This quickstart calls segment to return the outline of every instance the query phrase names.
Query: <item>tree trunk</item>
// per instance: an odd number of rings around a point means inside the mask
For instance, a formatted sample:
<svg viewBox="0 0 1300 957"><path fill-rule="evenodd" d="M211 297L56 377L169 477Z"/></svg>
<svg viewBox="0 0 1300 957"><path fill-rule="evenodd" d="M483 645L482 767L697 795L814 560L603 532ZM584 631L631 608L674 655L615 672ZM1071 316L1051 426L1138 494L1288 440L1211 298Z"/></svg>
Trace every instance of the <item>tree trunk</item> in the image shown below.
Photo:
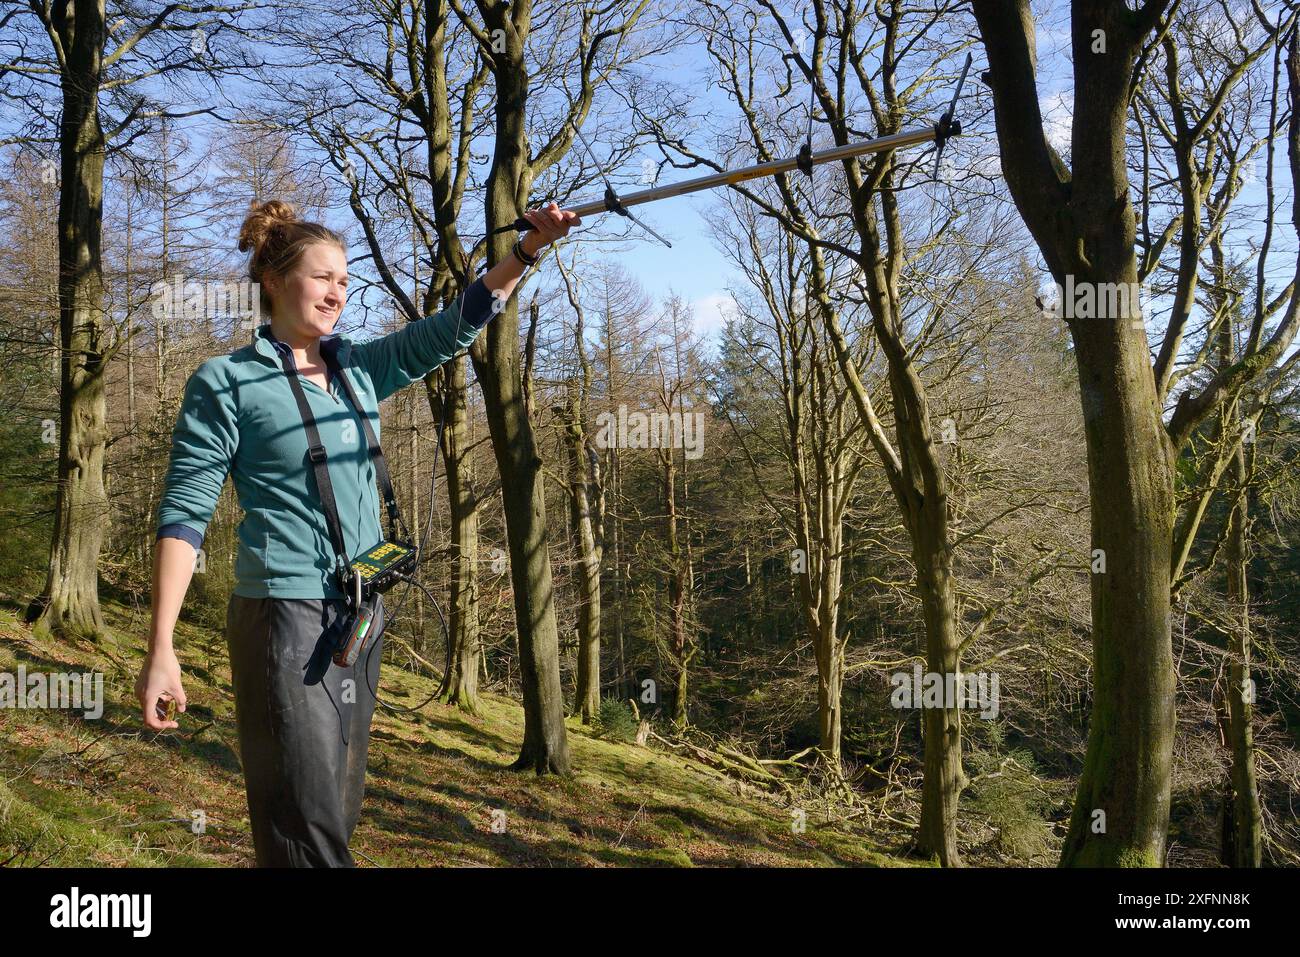
<svg viewBox="0 0 1300 957"><path fill-rule="evenodd" d="M603 529L604 510L599 456L588 444L585 428L587 402L591 394L591 369L586 353L583 308L574 300L576 318L574 340L579 369L567 380L567 404L555 408L562 418L569 466L569 495L571 527L574 552L578 556L577 585L578 598L577 623L579 644L575 708L584 725L589 725L599 712L601 687L601 572L604 534Z"/></svg>
<svg viewBox="0 0 1300 957"><path fill-rule="evenodd" d="M635 694L638 689L627 673L627 663L624 636L625 569L621 559L620 515L616 512L609 523L612 544L614 600L614 617L613 626L618 663L617 684L617 694L620 700ZM609 468L607 472L613 501L617 507L620 501L621 485L617 452L612 448L608 453Z"/></svg>
<svg viewBox="0 0 1300 957"><path fill-rule="evenodd" d="M536 437L525 407L520 361L517 296L511 296L503 313L492 320L470 351L482 389L493 448L500 475L516 619L525 725L523 746L513 770L533 769L539 774L569 772L569 761L544 490ZM527 204L531 181L525 130L528 72L523 61L523 37L516 29L513 9L492 8L486 26L505 38L505 49L497 54L494 70L497 89L494 157L486 189L488 231L512 223ZM489 241L489 264L494 265L510 254L513 236L497 232Z"/></svg>
<svg viewBox="0 0 1300 957"><path fill-rule="evenodd" d="M481 649L478 609L478 563L479 559L478 502L470 487L473 477L466 453L467 422L465 361L463 356L458 356L442 368L441 375L451 375L450 408L443 411L447 419L444 427L443 446L451 523L451 548L454 556L451 575L448 630L451 643L444 701L470 713L478 713L477 689Z"/></svg>
<svg viewBox="0 0 1300 957"><path fill-rule="evenodd" d="M63 112L60 129L61 183L58 223L61 366L60 371L60 445L54 527L46 585L27 609L26 619L40 629L97 639L106 629L99 606L97 568L108 507L103 481L107 434L103 344L102 201L105 142L98 111L105 26L103 0L80 0L67 4L56 4L51 15L67 57L60 79Z"/></svg>
<svg viewBox="0 0 1300 957"><path fill-rule="evenodd" d="M576 517L580 552L578 625L579 643L577 705L584 724L589 724L599 710L601 682L601 552L593 530L587 491L588 481L582 460L585 449L572 450L581 484L573 490L579 513Z"/></svg>
<svg viewBox="0 0 1300 957"><path fill-rule="evenodd" d="M1134 59L1159 3L1134 14L1122 4L1075 3L1071 20L1074 74L1073 169L1068 170L1044 137L1035 79L1034 19L1027 0L978 0L974 9L990 66L986 77L993 91L1002 169L1014 199L1056 282L1064 288L1091 288L1099 304L1102 289L1122 290L1112 308L1098 309L1090 318L1067 318L1075 348L1088 456L1092 545L1091 593L1094 671L1093 703L1087 750L1061 860L1063 866L1162 866L1165 853L1171 783L1175 675L1170 629L1171 544L1174 518L1172 447L1164 426L1137 296L1136 225L1126 168L1126 124ZM1106 54L1091 53L1098 32L1106 37Z"/></svg>
<svg viewBox="0 0 1300 957"><path fill-rule="evenodd" d="M1239 442L1233 461L1233 490L1236 500L1231 516L1226 551L1228 601L1237 625L1228 636L1229 661L1226 697L1228 708L1227 738L1232 752L1230 777L1232 841L1223 857L1224 865L1245 868L1259 868L1262 858L1262 825L1255 769L1252 720L1254 694L1250 671L1250 661L1252 640L1249 613L1248 565L1249 497L1244 445Z"/></svg>
<svg viewBox="0 0 1300 957"><path fill-rule="evenodd" d="M916 569L917 590L922 604L925 631L927 670L934 674L956 676L960 673L959 647L946 495L937 502L923 501L913 530L913 558ZM957 808L967 781L962 766L960 707L923 708L924 734L924 771L918 848L925 854L936 855L944 867L961 866L957 844Z"/></svg>
<svg viewBox="0 0 1300 957"><path fill-rule="evenodd" d="M688 677L691 652L685 615L687 583L687 572L684 553L679 541L677 522L676 491L676 465L673 451L670 447L661 457L666 509L665 529L668 563L669 625L674 684L673 723L678 730L684 729L688 722Z"/></svg>
<svg viewBox="0 0 1300 957"><path fill-rule="evenodd" d="M1144 331L1121 318L1076 320L1071 326L1079 372L1088 451L1094 572L1091 576L1094 664L1094 690L1087 751L1061 864L1083 866L1163 866L1168 821L1174 725L1175 670L1169 621L1170 555L1174 518L1172 472ZM1131 244L1118 268L1091 281L1137 283Z"/></svg>
<svg viewBox="0 0 1300 957"><path fill-rule="evenodd" d="M410 527L413 534L419 534L422 527L420 509L420 494L419 457L420 435L417 426L416 402L412 399L407 403L409 428L408 473ZM415 603L416 632L422 639L425 635L425 612L424 595L422 591L416 590L413 596Z"/></svg>
<svg viewBox="0 0 1300 957"><path fill-rule="evenodd" d="M804 488L797 488L798 532L799 546L805 557L806 569L796 577L799 584L801 610L813 644L818 674L818 712L819 746L826 763L838 772L842 762L842 715L841 704L844 664L843 644L838 634L838 629L842 568L842 525L836 516L824 514L832 499L841 496L841 486L837 481L834 488L821 487L811 490L823 506L815 517L822 531L815 542L808 533L809 523L808 507L802 502ZM818 449L811 454L824 457L824 450ZM790 456L797 459L800 453Z"/></svg>
<svg viewBox="0 0 1300 957"><path fill-rule="evenodd" d="M840 769L842 758L842 714L841 703L843 680L844 660L841 644L837 634L837 609L832 607L825 610L825 616L814 639L818 670L818 696L819 744L827 763L833 768Z"/></svg>
<svg viewBox="0 0 1300 957"><path fill-rule="evenodd" d="M598 470L598 462L588 454L580 420L571 419L566 428L570 473L570 496L572 524L578 561L577 582L578 597L577 620L579 644L575 710L580 714L584 725L589 724L598 712L600 703L601 549L593 517L589 490L598 485L600 475L589 475L588 467Z"/></svg>

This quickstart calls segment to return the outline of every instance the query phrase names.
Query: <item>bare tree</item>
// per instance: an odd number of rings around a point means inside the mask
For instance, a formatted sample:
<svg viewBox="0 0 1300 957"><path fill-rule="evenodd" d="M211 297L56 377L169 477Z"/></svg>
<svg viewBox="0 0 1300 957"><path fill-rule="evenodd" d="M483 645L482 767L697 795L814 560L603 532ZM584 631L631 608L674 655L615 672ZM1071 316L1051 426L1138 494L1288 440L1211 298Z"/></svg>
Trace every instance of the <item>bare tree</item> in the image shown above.
<svg viewBox="0 0 1300 957"><path fill-rule="evenodd" d="M749 366L780 399L779 435L762 435L747 403L737 398L737 413L755 433L754 439L779 449L784 472L780 487L790 486L793 494L786 496L768 480L759 456L751 451L734 415L727 416L768 508L794 544L791 566L797 580L805 627L813 645L817 669L819 747L830 774L841 777L843 714L841 701L848 634L841 621L845 518L857 477L866 464L866 437L830 344L805 297L809 269L806 251L791 233L761 230L756 211L747 205L738 209L738 225L749 248L742 257L742 237L729 230L727 248L737 250L734 259L756 290L759 304L742 310L743 319L727 338L733 360ZM772 250L770 264L763 250Z"/></svg>
<svg viewBox="0 0 1300 957"><path fill-rule="evenodd" d="M103 482L107 436L104 376L119 346L107 329L102 249L104 160L110 149L124 150L156 118L193 115L206 109L176 114L153 106L146 96L131 93L150 77L189 73L218 75L232 67L194 50L196 36L219 47L249 7L202 4L181 7L159 3L109 3L105 0L74 0L68 3L30 4L4 13L11 42L24 53L3 57L4 98L23 99L33 111L26 141L58 140L59 160L60 449L55 520L46 585L27 608L26 619L39 627L97 638L105 630L98 599L97 563L105 532L101 517L109 507ZM45 114L36 90L58 83L60 120ZM38 35L49 44L44 58L28 56ZM101 97L108 98L110 121L107 132L102 121ZM150 65L143 72L127 66L143 59Z"/></svg>
<svg viewBox="0 0 1300 957"><path fill-rule="evenodd" d="M882 464L908 532L925 629L927 668L943 676L958 674L963 640L953 568L956 539L951 520L948 480L933 433L926 385L921 374L909 317L915 307L946 312L944 302L911 303L903 286L903 273L952 226L956 214L947 214L928 239L910 233L903 216L906 191L916 176L916 161L901 162L888 150L861 161L843 160L845 211L827 225L812 222L829 197L816 198L816 183L806 191L797 190L787 173L774 176L779 205L742 186L732 186L809 245L811 262L809 296L819 309L862 422ZM759 0L779 32L780 60L800 73L838 146L861 134L850 123L849 95L862 95L880 136L898 132L926 103L935 85L931 65L949 52L949 42L933 25L956 11L955 4L936 9L897 3L878 6L871 14L814 0L801 23L792 22L771 2ZM956 805L967 780L961 766L960 705L948 702L944 708L925 708L925 774L918 846L947 865L960 864L956 840ZM886 364L893 422L892 436L877 412L838 321L825 263L829 251L860 267L862 295ZM707 41L730 96L742 107L744 128L762 161L777 158L763 128L775 120L759 110L754 86L751 47L771 42L755 29L756 11L745 10L743 31L716 5L708 4L712 24ZM665 137L666 144L702 164L722 166ZM823 72L831 58L833 85L828 87ZM921 75L909 80L906 72L914 62ZM785 78L777 88L781 97L792 87Z"/></svg>
<svg viewBox="0 0 1300 957"><path fill-rule="evenodd" d="M1256 6L1247 22L1231 26L1234 62L1211 80L1210 94L1198 110L1177 101L1172 132L1185 178L1180 184L1187 200L1179 217L1141 246L1128 171L1128 127L1135 96L1162 51L1166 57L1166 89L1178 89L1177 50L1166 41L1181 11L1178 1L1150 0L1134 10L1119 0L1075 0L1070 9L1070 47L1074 73L1071 158L1068 166L1046 138L1038 96L1035 19L1028 0L975 0L974 11L988 59L1002 169L1010 191L1056 282L1064 289L1107 294L1096 311L1065 309L1078 365L1089 460L1093 550L1098 562L1092 580L1095 687L1088 749L1062 859L1066 865L1155 866L1163 864L1169 811L1175 676L1170 630L1171 541L1175 532L1174 459L1198 424L1285 354L1295 334L1298 298L1292 292L1285 316L1266 340L1264 316L1257 314L1246 350L1200 388L1178 394L1167 423L1163 417L1164 401L1190 310L1202 233L1198 228L1202 180L1187 158L1211 136L1228 94L1255 61L1294 24L1294 10L1272 24ZM1143 273L1171 240L1181 252L1177 303L1169 316L1153 368L1137 290ZM1288 136L1293 179L1300 163L1300 123L1293 113ZM1287 65L1293 99L1300 72L1293 41ZM1186 16L1207 15L1208 5Z"/></svg>
<svg viewBox="0 0 1300 957"><path fill-rule="evenodd" d="M601 575L604 546L605 495L599 455L586 425L592 394L592 366L587 353L585 309L578 290L577 277L570 275L557 255L556 260L574 316L573 351L577 366L566 376L565 401L552 407L563 429L568 468L567 492L569 501L570 531L577 560L578 602L577 612L578 660L575 708L586 725L599 713L601 685Z"/></svg>

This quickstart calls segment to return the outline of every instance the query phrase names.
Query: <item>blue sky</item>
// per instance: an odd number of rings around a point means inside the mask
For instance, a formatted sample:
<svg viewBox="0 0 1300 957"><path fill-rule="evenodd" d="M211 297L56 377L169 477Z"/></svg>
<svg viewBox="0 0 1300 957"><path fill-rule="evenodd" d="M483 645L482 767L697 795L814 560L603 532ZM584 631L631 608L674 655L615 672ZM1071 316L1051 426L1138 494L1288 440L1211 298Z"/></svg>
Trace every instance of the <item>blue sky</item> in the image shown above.
<svg viewBox="0 0 1300 957"><path fill-rule="evenodd" d="M601 234L627 234L617 252L595 243L583 251L594 257L612 256L641 283L658 304L674 291L692 306L696 328L709 337L720 328L730 301L725 287L744 281L717 248L709 227L710 211L718 208L722 190L713 190L638 207L633 211L672 241L671 250L612 213L588 218ZM1068 13L1064 5L1048 0L1034 5L1039 16L1040 92L1049 136L1058 146L1068 148L1072 96L1069 57ZM713 127L723 126L737 111L725 93L715 84L703 44L697 41L661 58L653 67L655 75L669 78L689 95L689 110ZM990 163L996 144L989 114L974 125L968 106L967 133L959 147L982 155ZM1294 232L1284 225L1275 232L1275 268L1283 269L1295 244ZM335 206L326 222L359 237L351 212L341 203ZM630 184L640 160L634 158L618 169L617 188L625 194L644 187ZM664 167L659 184L705 175L705 169L680 170ZM709 155L711 132L702 125L691 131L691 147ZM1284 149L1279 148L1276 167L1280 195L1291 190ZM978 75L984 64L983 51L977 43L968 93L978 93ZM604 146L590 124L585 130L599 158L604 159ZM578 200L597 200L602 189L596 184L584 189ZM221 133L197 132L196 142L220 142ZM607 95L598 100L598 108L612 110L618 101ZM467 236L476 237L482 218L464 225ZM240 93L249 94L251 84L235 85ZM805 109L800 84L798 115ZM478 206L475 197L466 201L469 210ZM175 90L156 90L162 99ZM485 168L478 171L480 182L487 177ZM542 275L542 282L555 280L554 275ZM646 149L642 156L656 156L657 152ZM345 325L358 320L345 316ZM337 180L331 168L325 174Z"/></svg>
<svg viewBox="0 0 1300 957"><path fill-rule="evenodd" d="M629 221L609 212L584 219L584 226L599 219L601 232L628 236L622 252L614 254L624 269L637 278L656 301L662 303L673 291L691 305L696 329L708 338L722 327L724 311L731 301L725 286L742 278L716 247L708 225L708 211L719 204L718 189L665 199L632 208L632 213L673 244L670 249ZM694 114L729 115L737 112L728 97L711 81L706 49L698 42L662 58L664 68L682 88L692 90L690 109ZM660 186L704 176L713 171L702 168L679 170L664 166L655 185ZM637 175L643 158L659 159L658 150L644 149L639 157L616 170L622 176ZM648 188L650 184L615 182L617 192L627 194ZM599 160L604 160L602 145L587 129L583 131ZM592 185L577 201L600 200L603 189ZM709 156L707 141L702 137L688 141L691 148ZM584 152L580 142L574 142L574 152Z"/></svg>
<svg viewBox="0 0 1300 957"><path fill-rule="evenodd" d="M717 207L721 190L711 190L638 207L633 211L673 242L672 250L612 214L604 214L602 227L619 231L624 227L636 241L625 245L619 260L660 302L673 290L692 305L696 329L710 338L719 330L731 301L726 289L728 282L741 283L745 280L716 248L708 226L709 211ZM1048 1L1035 4L1039 65L1039 94L1046 134L1054 146L1069 155L1073 97L1069 13L1065 5ZM692 91L691 111L706 114L712 124L738 113L726 93L713 82L702 42L674 52L668 67L680 85ZM1294 271L1296 238L1289 224L1291 183L1284 139L1278 141L1274 165L1280 226L1274 232L1268 271L1284 284ZM966 134L960 145L967 154L966 161L996 167L997 144L991 111L972 123L973 94L979 94L979 73L987 66L982 49L977 43L965 100ZM1263 204L1263 157L1248 170L1252 180L1239 203L1244 206ZM1234 235L1235 243L1260 242L1262 222L1238 221ZM663 169L658 185L702 176L709 171ZM708 155L707 130L689 145ZM597 199L601 190L594 187L582 200ZM645 187L617 187L625 194ZM593 140L592 147L601 155L601 145Z"/></svg>

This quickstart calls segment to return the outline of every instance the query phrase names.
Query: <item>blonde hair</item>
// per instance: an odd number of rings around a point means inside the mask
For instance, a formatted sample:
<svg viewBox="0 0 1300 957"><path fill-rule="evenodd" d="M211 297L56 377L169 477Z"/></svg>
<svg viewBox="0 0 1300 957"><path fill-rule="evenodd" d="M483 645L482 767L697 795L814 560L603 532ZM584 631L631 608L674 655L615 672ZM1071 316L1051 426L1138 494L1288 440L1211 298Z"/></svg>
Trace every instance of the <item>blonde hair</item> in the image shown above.
<svg viewBox="0 0 1300 957"><path fill-rule="evenodd" d="M252 201L239 233L238 248L241 252L252 250L248 269L249 279L259 284L259 300L263 315L269 321L272 305L264 281L271 277L283 277L298 263L309 246L316 243L332 243L346 254L346 247L342 236L324 225L300 219L292 203L274 199L266 202Z"/></svg>

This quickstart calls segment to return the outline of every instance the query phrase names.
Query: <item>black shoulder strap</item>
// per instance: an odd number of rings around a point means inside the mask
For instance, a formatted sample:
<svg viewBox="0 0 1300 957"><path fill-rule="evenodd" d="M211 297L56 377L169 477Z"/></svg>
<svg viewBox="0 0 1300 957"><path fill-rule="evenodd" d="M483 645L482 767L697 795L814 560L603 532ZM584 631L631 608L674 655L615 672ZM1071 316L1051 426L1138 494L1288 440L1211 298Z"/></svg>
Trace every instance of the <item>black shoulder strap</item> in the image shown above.
<svg viewBox="0 0 1300 957"><path fill-rule="evenodd" d="M352 404L361 420L368 444L369 454L375 464L378 481L385 503L389 518L390 528L390 537L397 537L398 529L405 533L405 527L400 515L389 472L384 454L363 407L358 400L348 377L338 362L337 356L331 349L322 349L322 354L328 366L339 381L347 397Z"/></svg>
<svg viewBox="0 0 1300 957"><path fill-rule="evenodd" d="M341 587L352 579L351 561L345 550L345 543L327 465L327 455L300 380L300 376L291 350L286 350L283 369L291 385L308 438L308 455L313 467L331 541L335 551ZM327 348L322 350L322 356L360 417L367 440L369 454L374 464L389 516L390 538L396 538L399 530L407 537L405 526L400 515L385 458L377 438L345 372L341 368L333 351Z"/></svg>
<svg viewBox="0 0 1300 957"><path fill-rule="evenodd" d="M328 469L326 451L321 442L315 420L301 384L295 361L290 352L286 357L284 370L295 396L307 435L308 443L308 455L313 467L330 537L336 554L336 566L341 576L341 584L351 578L351 564L345 549L345 544Z"/></svg>

